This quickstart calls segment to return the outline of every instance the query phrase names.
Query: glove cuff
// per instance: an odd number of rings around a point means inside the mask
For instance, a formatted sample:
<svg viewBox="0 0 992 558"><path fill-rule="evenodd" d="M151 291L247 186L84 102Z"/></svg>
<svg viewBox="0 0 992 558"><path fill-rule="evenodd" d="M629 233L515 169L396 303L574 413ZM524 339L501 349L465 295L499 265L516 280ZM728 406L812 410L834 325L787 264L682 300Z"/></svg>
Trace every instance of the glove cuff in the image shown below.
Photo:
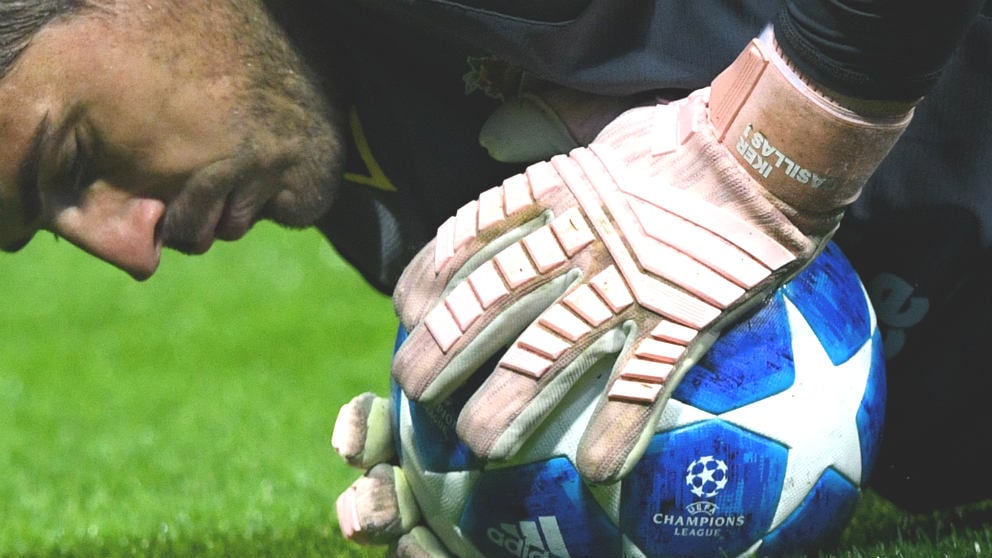
<svg viewBox="0 0 992 558"><path fill-rule="evenodd" d="M805 83L770 45L755 38L733 63L712 82L707 113L718 141L732 153L753 178L770 194L794 209L808 215L828 215L841 211L859 196L863 186L908 125L912 116L912 108L894 115L862 114L841 105Z"/></svg>

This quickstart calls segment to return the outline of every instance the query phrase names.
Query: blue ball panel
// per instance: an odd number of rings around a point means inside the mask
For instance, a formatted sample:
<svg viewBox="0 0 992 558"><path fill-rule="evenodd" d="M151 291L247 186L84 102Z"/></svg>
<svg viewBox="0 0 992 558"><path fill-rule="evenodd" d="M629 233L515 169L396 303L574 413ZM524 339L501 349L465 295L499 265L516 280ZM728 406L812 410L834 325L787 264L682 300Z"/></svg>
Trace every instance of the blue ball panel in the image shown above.
<svg viewBox="0 0 992 558"><path fill-rule="evenodd" d="M458 414L457 410L446 401L436 406L428 406L409 401L409 407L413 423L416 427L413 432L414 445L419 449L418 453L424 470L434 472L446 472L478 469L482 468L482 460L473 454L469 448L458 438L455 426Z"/></svg>
<svg viewBox="0 0 992 558"><path fill-rule="evenodd" d="M408 336L408 333L402 325L398 327L397 335L394 343L393 354L395 354L399 349Z"/></svg>
<svg viewBox="0 0 992 558"><path fill-rule="evenodd" d="M401 438L398 434L400 433L399 420L402 402L402 391L399 385L391 377L390 382L391 425L392 427L394 446L395 444L396 455L401 456L403 455ZM409 334L401 324L398 328L393 350L394 356Z"/></svg>
<svg viewBox="0 0 992 558"><path fill-rule="evenodd" d="M623 482L621 493L620 521L623 532L649 556L680 557L711 555L737 555L759 540L769 527L780 496L787 463L788 449L775 441L761 437L715 418L655 436L642 459Z"/></svg>
<svg viewBox="0 0 992 558"><path fill-rule="evenodd" d="M839 364L848 360L871 335L870 315L867 307L868 303L857 275L846 258L835 244L830 243L822 253L802 272L783 287L785 294L798 308L808 321L834 363Z"/></svg>
<svg viewBox="0 0 992 558"><path fill-rule="evenodd" d="M861 447L862 465L862 485L870 478L878 454L884 425L887 385L885 370L884 349L880 331L876 330L873 339L873 348L872 363L863 400L856 417Z"/></svg>
<svg viewBox="0 0 992 558"><path fill-rule="evenodd" d="M390 379L390 395L391 417L390 417L393 435L393 440L397 456L403 456L402 441L400 434L400 419L403 400L401 387L394 381Z"/></svg>
<svg viewBox="0 0 992 558"><path fill-rule="evenodd" d="M779 293L747 319L726 330L710 349L686 375L673 394L675 399L712 413L717 414L747 405L785 390L793 384L795 375L790 332L783 299Z"/></svg>
<svg viewBox="0 0 992 558"><path fill-rule="evenodd" d="M459 525L468 538L489 558L547 557L596 558L621 555L621 535L584 484L568 458L558 457L547 461L502 469L490 470L480 478L469 498Z"/></svg>
<svg viewBox="0 0 992 558"><path fill-rule="evenodd" d="M837 537L846 525L853 513L861 492L847 479L832 469L827 469L817 483L794 513L781 525L767 536L759 550L760 556L792 556L804 553L816 554L822 544Z"/></svg>
<svg viewBox="0 0 992 558"><path fill-rule="evenodd" d="M457 418L465 404L483 382L503 352L494 356L450 396L439 404L429 405L408 401L412 424L416 426L413 431L413 441L424 469L433 472L447 472L480 469L483 465L483 460L474 455L468 447L457 437L456 426ZM408 336L401 326L394 346L394 353ZM400 400L400 388L396 388L392 395L395 402ZM394 411L396 416L400 416L398 406Z"/></svg>

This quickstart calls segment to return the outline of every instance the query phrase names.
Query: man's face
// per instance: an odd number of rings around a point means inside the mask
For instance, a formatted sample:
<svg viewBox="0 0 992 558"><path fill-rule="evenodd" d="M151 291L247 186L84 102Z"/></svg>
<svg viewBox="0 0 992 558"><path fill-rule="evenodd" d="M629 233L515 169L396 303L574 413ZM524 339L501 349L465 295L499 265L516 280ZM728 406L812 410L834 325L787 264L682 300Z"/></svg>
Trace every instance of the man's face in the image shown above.
<svg viewBox="0 0 992 558"><path fill-rule="evenodd" d="M206 251L215 239L232 240L242 237L258 219L267 218L296 228L309 225L329 208L343 155L333 116L288 43L254 1L204 2L197 0L118 0L110 5L52 22L38 33L0 85L0 248L12 250L27 242L37 230L48 230L143 280L155 271L163 245L194 254Z"/></svg>

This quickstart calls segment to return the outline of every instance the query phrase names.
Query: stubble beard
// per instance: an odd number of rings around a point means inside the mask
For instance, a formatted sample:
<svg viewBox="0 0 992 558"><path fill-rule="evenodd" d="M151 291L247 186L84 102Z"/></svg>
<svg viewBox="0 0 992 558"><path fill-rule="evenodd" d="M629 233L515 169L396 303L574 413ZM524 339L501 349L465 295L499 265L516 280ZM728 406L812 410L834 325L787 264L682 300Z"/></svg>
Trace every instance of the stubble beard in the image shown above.
<svg viewBox="0 0 992 558"><path fill-rule="evenodd" d="M243 50L244 67L248 69L247 85L242 104L248 112L243 119L242 148L245 160L264 161L274 172L271 193L257 217L270 220L291 228L301 228L311 226L330 209L336 197L344 167L346 118L338 100L330 98L325 83L310 70L285 34L267 14L253 23L253 45Z"/></svg>

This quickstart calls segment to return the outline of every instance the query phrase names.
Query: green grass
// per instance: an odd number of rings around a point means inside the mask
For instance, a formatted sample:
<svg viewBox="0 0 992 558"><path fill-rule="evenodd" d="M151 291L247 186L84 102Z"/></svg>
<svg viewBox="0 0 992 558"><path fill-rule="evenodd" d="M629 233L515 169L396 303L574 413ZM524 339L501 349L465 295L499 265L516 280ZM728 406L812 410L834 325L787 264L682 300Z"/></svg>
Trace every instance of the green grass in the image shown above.
<svg viewBox="0 0 992 558"><path fill-rule="evenodd" d="M333 499L357 475L338 460L328 442L336 409L356 392L372 389L385 392L394 321L389 300L368 288L315 231L291 233L264 225L240 243L221 244L197 259L168 253L158 275L142 285L70 246L41 236L21 254L2 257L0 337L0 556L368 556L341 540L333 513Z"/></svg>
<svg viewBox="0 0 992 558"><path fill-rule="evenodd" d="M388 299L371 291L316 232L288 232L264 224L241 242L217 245L205 256L191 258L169 253L156 277L141 284L69 246L41 236L21 254L0 257L0 438L0 558L17 557L380 557L383 549L363 549L343 542L333 512L333 500L358 474L342 464L329 447L330 427L339 406L360 390L385 392L395 319ZM904 556L987 556L992 550L988 507L978 506L922 516L907 515L870 494L833 555L845 557Z"/></svg>

